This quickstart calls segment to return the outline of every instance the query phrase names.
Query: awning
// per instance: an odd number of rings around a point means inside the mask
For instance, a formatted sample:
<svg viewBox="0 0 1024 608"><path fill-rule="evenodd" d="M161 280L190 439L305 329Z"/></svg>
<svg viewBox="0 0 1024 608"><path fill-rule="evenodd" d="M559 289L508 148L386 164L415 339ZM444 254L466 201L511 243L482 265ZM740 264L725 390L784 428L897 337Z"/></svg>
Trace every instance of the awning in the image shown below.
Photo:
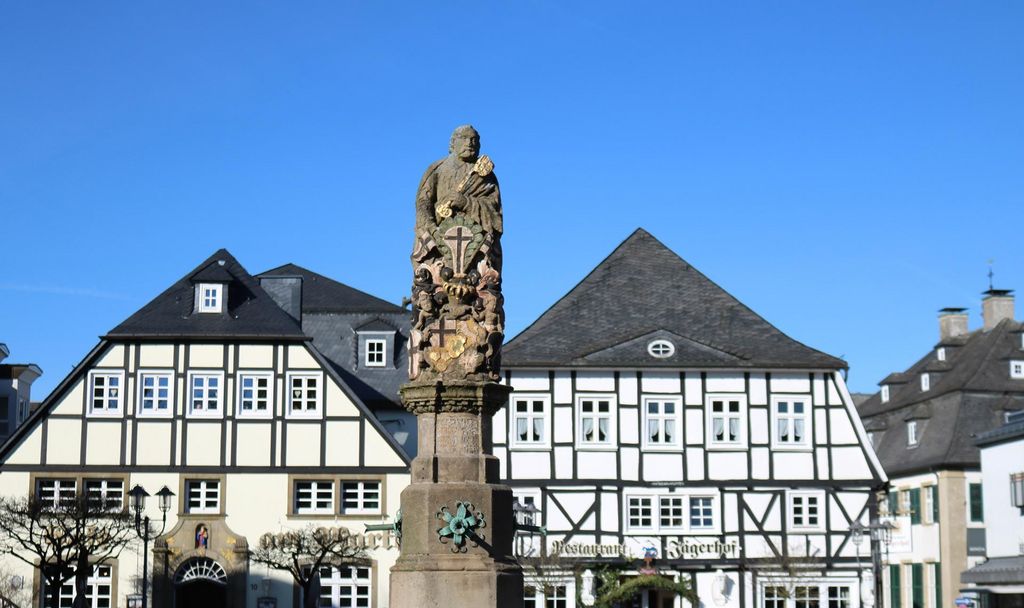
<svg viewBox="0 0 1024 608"><path fill-rule="evenodd" d="M984 563L965 571L961 575L961 582L984 585L1001 584L1024 584L1024 556L992 558Z"/></svg>

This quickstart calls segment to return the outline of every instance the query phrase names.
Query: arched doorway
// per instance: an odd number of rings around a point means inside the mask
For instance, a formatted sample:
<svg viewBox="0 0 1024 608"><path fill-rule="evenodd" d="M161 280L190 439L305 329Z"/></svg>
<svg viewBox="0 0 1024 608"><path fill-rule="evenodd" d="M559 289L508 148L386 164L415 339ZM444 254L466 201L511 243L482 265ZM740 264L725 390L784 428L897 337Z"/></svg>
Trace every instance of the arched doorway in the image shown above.
<svg viewBox="0 0 1024 608"><path fill-rule="evenodd" d="M227 576L223 567L213 559L201 557L192 559L181 565L174 577L174 586L175 608L226 608L226 596Z"/></svg>

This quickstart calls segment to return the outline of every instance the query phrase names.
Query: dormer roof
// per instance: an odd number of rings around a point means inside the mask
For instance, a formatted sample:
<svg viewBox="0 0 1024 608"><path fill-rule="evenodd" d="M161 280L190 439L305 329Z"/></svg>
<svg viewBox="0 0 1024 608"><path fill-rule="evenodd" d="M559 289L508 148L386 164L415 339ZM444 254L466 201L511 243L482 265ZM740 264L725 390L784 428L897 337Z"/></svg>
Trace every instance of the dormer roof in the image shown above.
<svg viewBox="0 0 1024 608"><path fill-rule="evenodd" d="M220 249L107 334L108 339L143 338L263 338L305 340L305 336L296 321L281 309L227 250ZM213 282L225 284L227 309L221 314L198 313L194 309L195 284Z"/></svg>
<svg viewBox="0 0 1024 608"><path fill-rule="evenodd" d="M846 362L811 348L787 336L642 229L637 229L567 294L503 348L503 365L510 366L543 367L547 366L598 367L622 366L681 367L844 369ZM661 359L648 356L646 345L659 332L667 332L677 349L673 356Z"/></svg>

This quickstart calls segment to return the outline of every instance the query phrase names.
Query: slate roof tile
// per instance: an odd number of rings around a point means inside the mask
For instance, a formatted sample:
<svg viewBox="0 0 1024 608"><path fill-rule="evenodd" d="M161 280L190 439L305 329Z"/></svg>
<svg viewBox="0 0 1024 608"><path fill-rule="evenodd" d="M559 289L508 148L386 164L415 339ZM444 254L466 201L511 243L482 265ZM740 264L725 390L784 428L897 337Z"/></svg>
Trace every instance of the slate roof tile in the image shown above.
<svg viewBox="0 0 1024 608"><path fill-rule="evenodd" d="M562 366L597 367L620 366L673 367L687 366L743 368L770 367L845 369L846 362L808 347L781 332L642 229L637 229L588 275L527 328L504 346L503 353L504 366ZM647 354L645 337L653 337L661 330L675 336L676 355L660 360Z"/></svg>
<svg viewBox="0 0 1024 608"><path fill-rule="evenodd" d="M290 263L261 273L257 276L301 276L303 280L302 312L370 313L374 312L399 313L405 310L401 307L297 265Z"/></svg>
<svg viewBox="0 0 1024 608"><path fill-rule="evenodd" d="M226 249L220 249L104 336L111 339L144 337L249 338L259 337L302 340L306 338L297 323L274 302L258 283ZM194 310L194 277L216 277L227 281L227 310L222 313L199 313Z"/></svg>

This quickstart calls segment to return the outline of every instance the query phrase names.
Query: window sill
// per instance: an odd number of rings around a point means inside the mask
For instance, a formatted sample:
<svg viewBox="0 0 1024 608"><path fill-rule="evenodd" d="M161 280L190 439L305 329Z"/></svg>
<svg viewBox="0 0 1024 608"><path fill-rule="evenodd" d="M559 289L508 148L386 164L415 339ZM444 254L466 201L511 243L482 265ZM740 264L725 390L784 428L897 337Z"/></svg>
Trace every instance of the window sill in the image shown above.
<svg viewBox="0 0 1024 608"><path fill-rule="evenodd" d="M682 445L661 445L656 444L652 445L641 445L641 450L645 452L660 453L682 453L683 449L684 449Z"/></svg>
<svg viewBox="0 0 1024 608"><path fill-rule="evenodd" d="M169 411L139 411L134 414L137 419L169 419L173 418L173 412Z"/></svg>
<svg viewBox="0 0 1024 608"><path fill-rule="evenodd" d="M707 443L704 448L709 451L745 451L749 449L748 444L744 443Z"/></svg>
<svg viewBox="0 0 1024 608"><path fill-rule="evenodd" d="M551 451L551 445L547 443L543 444L539 443L535 444L523 443L517 444L513 443L508 446L511 451Z"/></svg>
<svg viewBox="0 0 1024 608"><path fill-rule="evenodd" d="M119 419L124 417L123 413L119 411L115 412L96 411L92 411L87 414L87 418L100 419Z"/></svg>
<svg viewBox="0 0 1024 608"><path fill-rule="evenodd" d="M620 446L609 444L592 445L590 444L579 444L578 442L575 446L576 451L612 452L619 451Z"/></svg>
<svg viewBox="0 0 1024 608"><path fill-rule="evenodd" d="M813 452L815 446L808 444L801 444L797 445L787 444L772 443L770 447L775 451L790 452Z"/></svg>

